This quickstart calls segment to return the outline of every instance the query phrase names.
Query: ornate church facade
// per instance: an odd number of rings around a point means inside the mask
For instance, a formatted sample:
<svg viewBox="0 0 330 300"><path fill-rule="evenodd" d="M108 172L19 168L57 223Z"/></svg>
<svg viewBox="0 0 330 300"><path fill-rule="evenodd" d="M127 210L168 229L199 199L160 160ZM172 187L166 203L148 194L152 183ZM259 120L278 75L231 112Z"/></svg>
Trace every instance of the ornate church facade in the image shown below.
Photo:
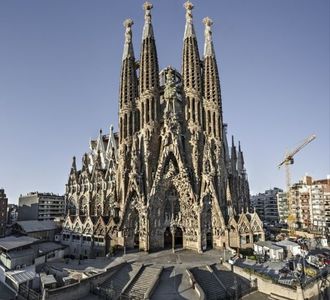
<svg viewBox="0 0 330 300"><path fill-rule="evenodd" d="M159 71L157 52L151 17L152 4L145 2L144 7L144 22L140 60L135 59L132 41L132 20L125 20L125 36L120 83L119 116L119 132L114 132L112 126L109 134L100 133L97 139L90 141L90 151L82 157L82 168L78 171L74 157L66 189L66 197L68 213L63 225L62 242L70 246L73 255L89 257L108 254L110 246L137 247L141 250L148 251L170 247L181 247L201 252L207 248L244 248L251 247L254 241L265 238L262 223L257 214L248 212L250 201L248 180L244 166L243 153L240 146L236 149L233 138L230 152L226 136L226 126L223 122L221 93L218 69L212 38L212 20L208 18L203 19L205 29L204 56L200 58L192 14L193 5L188 0L185 4L186 14L181 73L171 67Z"/></svg>

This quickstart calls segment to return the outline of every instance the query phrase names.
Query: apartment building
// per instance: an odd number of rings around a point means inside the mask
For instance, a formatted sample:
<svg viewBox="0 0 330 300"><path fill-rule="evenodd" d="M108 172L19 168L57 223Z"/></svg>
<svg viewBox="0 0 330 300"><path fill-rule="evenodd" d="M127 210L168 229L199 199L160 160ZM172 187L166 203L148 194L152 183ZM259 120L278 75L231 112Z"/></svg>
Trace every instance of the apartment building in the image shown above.
<svg viewBox="0 0 330 300"><path fill-rule="evenodd" d="M41 220L39 221L48 220L52 220L57 217L63 217L65 214L65 205L64 196L57 195L52 193L45 193L33 192L26 195L22 195L19 197L18 218L19 221L32 220Z"/></svg>
<svg viewBox="0 0 330 300"><path fill-rule="evenodd" d="M277 196L279 215L280 222L286 222L289 215L294 215L295 227L301 229L306 229L320 232L322 233L329 232L330 224L330 175L327 179L315 180L310 176L304 176L302 180L292 185L289 192L291 204L290 210L288 204L287 193L279 193Z"/></svg>
<svg viewBox="0 0 330 300"><path fill-rule="evenodd" d="M263 193L260 193L251 197L251 205L253 209L255 209L258 214L260 218L263 222L270 223L274 224L279 222L279 215L277 201L277 194L282 192L284 191L280 189L275 187L272 189L267 190Z"/></svg>
<svg viewBox="0 0 330 300"><path fill-rule="evenodd" d="M6 231L7 217L7 210L8 200L5 193L4 189L0 189L0 237L4 236Z"/></svg>

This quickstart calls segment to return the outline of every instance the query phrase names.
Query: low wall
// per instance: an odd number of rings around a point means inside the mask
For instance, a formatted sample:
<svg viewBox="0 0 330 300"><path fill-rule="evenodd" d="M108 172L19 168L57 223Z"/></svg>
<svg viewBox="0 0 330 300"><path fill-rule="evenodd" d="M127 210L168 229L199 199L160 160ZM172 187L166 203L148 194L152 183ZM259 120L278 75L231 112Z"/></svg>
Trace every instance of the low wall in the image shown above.
<svg viewBox="0 0 330 300"><path fill-rule="evenodd" d="M186 268L186 272L188 276L190 284L191 284L192 288L196 291L198 295L200 300L206 300L206 298L205 294L203 290L200 286L196 281L192 273L187 269Z"/></svg>
<svg viewBox="0 0 330 300"><path fill-rule="evenodd" d="M270 279L266 279L259 276L255 273L249 273L240 267L233 265L233 272L251 281L257 280L257 285L258 291L268 295L276 295L295 300L299 300L308 299L314 296L319 295L319 291L320 281L316 280L315 282L311 283L305 288L301 288L300 286L291 288L280 284L273 283ZM327 286L330 287L330 273L327 278ZM226 268L232 265L225 263Z"/></svg>
<svg viewBox="0 0 330 300"><path fill-rule="evenodd" d="M46 289L43 294L43 300L53 300L74 299L79 299L84 297L88 295L93 287L103 283L107 279L127 262L123 262L108 269L105 272L83 279L79 282L69 285L54 289Z"/></svg>

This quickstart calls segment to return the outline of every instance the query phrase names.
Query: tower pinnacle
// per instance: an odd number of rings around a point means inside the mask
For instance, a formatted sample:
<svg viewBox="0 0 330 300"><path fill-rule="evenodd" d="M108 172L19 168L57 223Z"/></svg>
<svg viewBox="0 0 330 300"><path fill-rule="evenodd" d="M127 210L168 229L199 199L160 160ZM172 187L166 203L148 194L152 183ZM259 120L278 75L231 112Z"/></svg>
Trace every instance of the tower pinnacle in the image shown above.
<svg viewBox="0 0 330 300"><path fill-rule="evenodd" d="M129 57L134 58L134 53L132 43L132 30L131 28L134 23L132 19L126 19L123 24L126 29L125 34L125 40L123 53L122 60L124 60Z"/></svg>
<svg viewBox="0 0 330 300"><path fill-rule="evenodd" d="M213 47L212 34L211 26L213 25L213 20L208 17L207 17L203 19L203 22L205 26L204 36L205 36L204 55L204 57L211 56L215 56Z"/></svg>
<svg viewBox="0 0 330 300"><path fill-rule="evenodd" d="M184 40L188 37L195 37L195 33L193 25L193 21L192 10L194 7L194 5L189 1L188 1L184 3L184 7L186 10L186 22L184 36Z"/></svg>
<svg viewBox="0 0 330 300"><path fill-rule="evenodd" d="M144 17L145 21L143 29L143 39L145 39L149 37L154 38L153 30L152 28L151 21L152 17L151 14L151 10L153 7L153 6L150 2L146 2L143 4L143 8L145 11L145 15Z"/></svg>

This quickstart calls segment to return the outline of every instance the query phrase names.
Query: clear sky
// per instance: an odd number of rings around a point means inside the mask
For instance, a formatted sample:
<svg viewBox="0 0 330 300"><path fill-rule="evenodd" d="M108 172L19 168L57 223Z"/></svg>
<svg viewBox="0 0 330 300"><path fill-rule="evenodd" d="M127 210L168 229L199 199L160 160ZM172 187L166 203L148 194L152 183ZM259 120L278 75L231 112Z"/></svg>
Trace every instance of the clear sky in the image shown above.
<svg viewBox="0 0 330 300"><path fill-rule="evenodd" d="M133 29L135 54L139 56L143 19L142 1L132 0L111 1L105 0L58 0L54 1L34 0L25 1L11 0L0 0L0 187L4 187L10 202L16 202L19 195L32 191L64 193L73 155L77 156L80 167L81 155L88 150L89 138L97 136L100 127L106 133L111 123L117 128L119 77L124 35L123 21L130 16L135 22ZM203 51L203 17L208 16L214 20L213 33L221 81L224 121L229 124L229 133L241 140L252 192L260 192L272 186L285 187L284 171L276 168L287 149L292 149L309 134L315 133L318 138L297 155L292 171L293 182L299 180L306 172L317 178L323 178L330 173L329 74L329 0L240 0L194 0L194 22L199 41L199 50ZM174 0L154 0L153 19L160 69L170 65L181 70L182 41L185 19L183 5L184 1Z"/></svg>

